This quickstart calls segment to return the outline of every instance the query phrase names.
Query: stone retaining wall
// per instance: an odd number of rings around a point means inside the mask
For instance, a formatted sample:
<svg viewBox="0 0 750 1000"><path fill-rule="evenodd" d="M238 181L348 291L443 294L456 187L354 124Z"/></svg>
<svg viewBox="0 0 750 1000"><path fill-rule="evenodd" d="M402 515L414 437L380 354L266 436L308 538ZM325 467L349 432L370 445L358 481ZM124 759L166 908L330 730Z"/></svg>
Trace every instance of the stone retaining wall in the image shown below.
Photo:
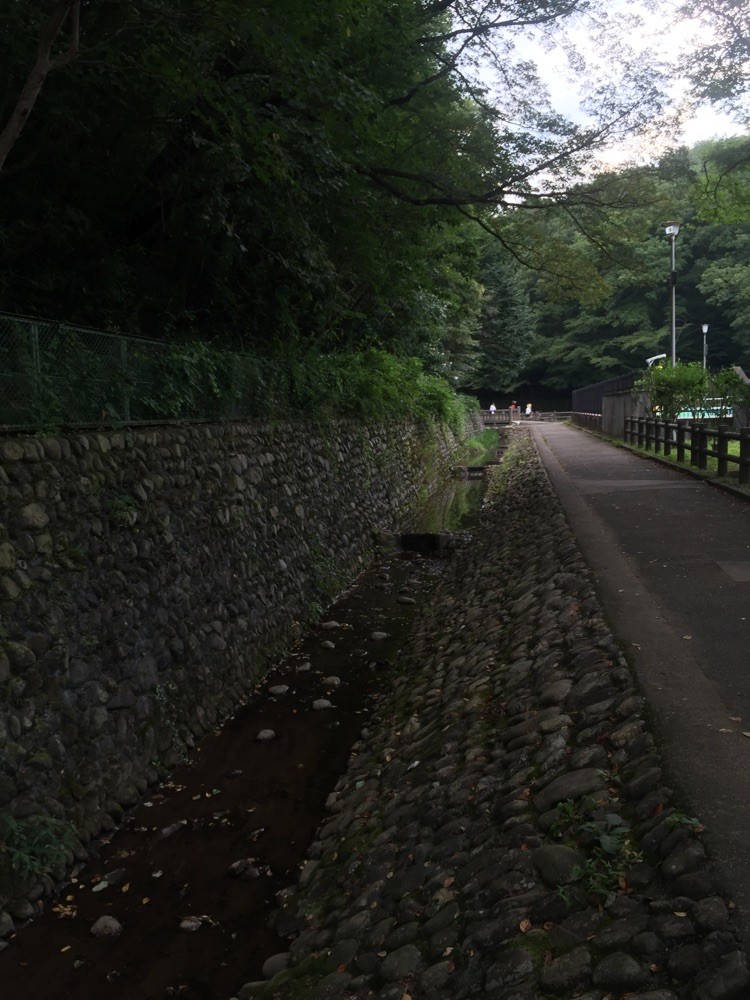
<svg viewBox="0 0 750 1000"><path fill-rule="evenodd" d="M113 825L150 783L163 776L189 746L239 704L269 657L292 641L302 621L352 581L372 550L374 529L400 530L446 469L453 446L451 435L408 426L367 428L344 422L333 425L205 425L0 441L0 500L6 512L0 524L0 819L23 822L51 815L73 825L80 839L64 861L83 854L82 842ZM42 894L45 879L21 888L0 872L0 906L20 917L28 904L12 899Z"/></svg>

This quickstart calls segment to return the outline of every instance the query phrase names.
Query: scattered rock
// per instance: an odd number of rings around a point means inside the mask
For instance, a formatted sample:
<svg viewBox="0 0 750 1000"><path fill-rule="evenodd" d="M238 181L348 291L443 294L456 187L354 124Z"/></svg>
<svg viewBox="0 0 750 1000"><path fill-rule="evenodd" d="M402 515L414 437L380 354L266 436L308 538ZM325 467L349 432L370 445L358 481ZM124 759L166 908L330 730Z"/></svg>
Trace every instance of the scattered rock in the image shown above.
<svg viewBox="0 0 750 1000"><path fill-rule="evenodd" d="M270 742L275 738L276 734L274 730L270 729L264 729L259 731L256 737L256 741L261 742Z"/></svg>
<svg viewBox="0 0 750 1000"><path fill-rule="evenodd" d="M259 877L261 873L259 869L256 865L256 858L244 858L235 862L229 866L227 873L230 877L245 880L251 880Z"/></svg>
<svg viewBox="0 0 750 1000"><path fill-rule="evenodd" d="M123 930L123 925L114 917L110 915L103 915L97 919L90 929L90 933L97 938L106 938L119 936Z"/></svg>
<svg viewBox="0 0 750 1000"><path fill-rule="evenodd" d="M533 861L543 880L546 884L553 888L574 882L578 876L574 872L586 862L584 856L577 851L562 845L549 845L536 849L533 854Z"/></svg>
<svg viewBox="0 0 750 1000"><path fill-rule="evenodd" d="M262 976L266 979L270 979L279 972L283 971L288 967L290 956L290 952L282 952L269 957L263 964L261 971Z"/></svg>

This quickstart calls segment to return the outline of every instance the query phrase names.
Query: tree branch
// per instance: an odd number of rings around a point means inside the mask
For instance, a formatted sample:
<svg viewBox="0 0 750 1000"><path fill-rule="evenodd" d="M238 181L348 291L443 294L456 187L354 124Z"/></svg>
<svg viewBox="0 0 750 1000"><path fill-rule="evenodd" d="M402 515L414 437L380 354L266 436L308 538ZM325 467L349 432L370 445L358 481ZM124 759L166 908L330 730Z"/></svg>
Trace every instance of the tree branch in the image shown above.
<svg viewBox="0 0 750 1000"><path fill-rule="evenodd" d="M35 63L30 72L8 121L0 134L0 172L9 154L20 135L37 100L47 76L51 71L66 65L75 59L79 53L80 37L80 0L58 0L56 6L41 30ZM58 56L52 56L52 48L69 20L69 43L67 49Z"/></svg>

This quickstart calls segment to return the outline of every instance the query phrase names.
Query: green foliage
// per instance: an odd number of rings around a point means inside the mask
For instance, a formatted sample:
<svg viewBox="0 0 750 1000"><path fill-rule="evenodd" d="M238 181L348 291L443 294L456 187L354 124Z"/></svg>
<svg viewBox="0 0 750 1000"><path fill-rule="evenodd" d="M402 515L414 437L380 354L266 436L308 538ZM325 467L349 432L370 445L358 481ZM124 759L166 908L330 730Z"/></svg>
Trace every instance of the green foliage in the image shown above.
<svg viewBox="0 0 750 1000"><path fill-rule="evenodd" d="M114 522L118 524L132 526L137 518L137 507L136 502L132 496L128 495L121 495L114 498L109 505L109 511Z"/></svg>
<svg viewBox="0 0 750 1000"><path fill-rule="evenodd" d="M673 421L679 413L688 410L695 419L702 416L709 407L720 419L730 414L734 406L747 405L750 401L750 387L734 369L730 368L711 374L696 362L686 363L678 362L674 367L665 363L656 364L647 369L635 383L634 391L648 393L654 414L665 420Z"/></svg>
<svg viewBox="0 0 750 1000"><path fill-rule="evenodd" d="M580 880L587 893L610 900L617 892L627 887L627 871L629 866L642 860L642 855L634 846L630 828L618 814L605 814L599 818L583 824L578 829L578 835L582 837L590 855L583 864L573 870L574 876Z"/></svg>
<svg viewBox="0 0 750 1000"><path fill-rule="evenodd" d="M678 363L674 366L664 363L655 364L648 368L635 383L634 390L645 393L649 396L652 412L667 421L674 421L679 413L685 410L691 410L694 414L701 410L706 396L708 384L707 372L697 363Z"/></svg>
<svg viewBox="0 0 750 1000"><path fill-rule="evenodd" d="M42 814L16 819L6 812L0 812L0 855L5 857L13 872L24 878L45 873L65 860L75 841L75 832L71 824Z"/></svg>
<svg viewBox="0 0 750 1000"><path fill-rule="evenodd" d="M474 387L500 391L510 388L529 357L535 339L536 315L530 304L527 283L521 267L496 241L484 240L480 259L479 276L482 285L481 314L476 336L476 346L471 370L464 378L465 382Z"/></svg>
<svg viewBox="0 0 750 1000"><path fill-rule="evenodd" d="M731 414L734 407L750 405L750 386L739 374L734 368L727 368L713 374L709 377L707 394L715 408L719 410L718 417L722 418Z"/></svg>
<svg viewBox="0 0 750 1000"><path fill-rule="evenodd" d="M456 456L457 461L468 465L479 464L494 457L497 450L499 436L496 430L488 429L465 440Z"/></svg>
<svg viewBox="0 0 750 1000"><path fill-rule="evenodd" d="M750 35L750 12L746 4L735 0L683 0L677 11L685 19L697 25L701 45L691 58L688 72L694 95L699 101L708 99L743 115L747 113L750 90L750 66L748 62L747 40Z"/></svg>
<svg viewBox="0 0 750 1000"><path fill-rule="evenodd" d="M114 0L81 6L81 56L50 74L7 162L0 191L0 291L5 309L180 342L206 341L261 358L270 368L235 376L250 381L261 413L270 412L289 386L288 366L318 353L346 356L374 350L420 361L427 375L446 377L451 385L507 386L516 378L532 343L534 320L514 257L594 301L604 285L582 246L536 223L554 188L553 204L593 200L600 214L623 201L616 182L599 180L594 191L579 184L587 161L605 136L648 127L660 105L658 82L642 54L636 66L623 41L614 54L596 8L609 14L606 0L533 2L516 5L499 17L497 4L336 0L320 5L297 0L249 4L242 0ZM567 23L609 56L597 81L592 64L579 76L597 96L580 127L555 112L537 73L517 44L528 37L561 44ZM228 376L220 356L191 351L162 358L150 365L145 404L158 397L174 418L182 418L199 394L204 414L220 406ZM13 0L2 37L6 118L28 76L48 7L28 0ZM128 421L127 399L96 394L91 411ZM428 410L452 408L439 389L423 385ZM298 374L290 380L302 406L312 393ZM501 242L481 244L477 225ZM518 225L526 208L533 209L534 223ZM52 404L45 422L58 425Z"/></svg>

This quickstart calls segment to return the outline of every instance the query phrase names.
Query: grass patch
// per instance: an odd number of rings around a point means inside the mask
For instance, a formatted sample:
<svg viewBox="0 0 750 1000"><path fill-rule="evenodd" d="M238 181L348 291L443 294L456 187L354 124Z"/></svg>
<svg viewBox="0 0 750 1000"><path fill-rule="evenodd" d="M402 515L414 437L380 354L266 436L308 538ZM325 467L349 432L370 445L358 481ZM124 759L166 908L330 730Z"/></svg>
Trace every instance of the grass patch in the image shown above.
<svg viewBox="0 0 750 1000"><path fill-rule="evenodd" d="M457 454L459 464L474 465L482 464L494 457L499 441L498 431L491 429L487 429L467 439L461 446Z"/></svg>

